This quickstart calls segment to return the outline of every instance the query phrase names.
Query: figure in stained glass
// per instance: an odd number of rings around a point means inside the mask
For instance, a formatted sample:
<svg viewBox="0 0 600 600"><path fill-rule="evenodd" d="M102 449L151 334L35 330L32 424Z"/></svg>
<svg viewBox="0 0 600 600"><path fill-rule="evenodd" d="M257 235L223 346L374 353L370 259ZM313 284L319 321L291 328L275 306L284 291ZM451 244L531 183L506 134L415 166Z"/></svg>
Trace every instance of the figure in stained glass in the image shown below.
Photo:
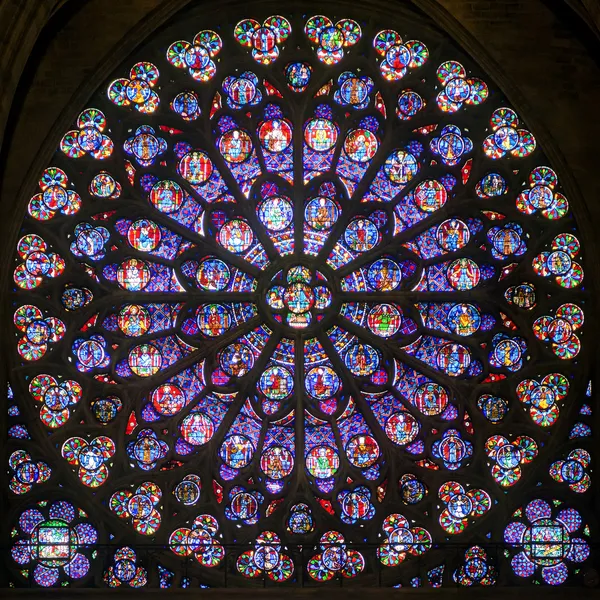
<svg viewBox="0 0 600 600"><path fill-rule="evenodd" d="M247 579L265 585L354 581L398 586L492 585L506 581L554 585L579 581L593 563L593 519L587 517L595 472L592 452L594 405L587 382L590 306L584 270L585 247L562 186L535 139L497 87L468 60L422 15L393 30L394 15L314 15L288 14L228 21L229 9L208 29L193 28L201 13L190 6L135 52L152 58L121 66L57 143L57 152L32 191L12 265L11 390L8 407L11 585L149 587L243 585Z"/></svg>

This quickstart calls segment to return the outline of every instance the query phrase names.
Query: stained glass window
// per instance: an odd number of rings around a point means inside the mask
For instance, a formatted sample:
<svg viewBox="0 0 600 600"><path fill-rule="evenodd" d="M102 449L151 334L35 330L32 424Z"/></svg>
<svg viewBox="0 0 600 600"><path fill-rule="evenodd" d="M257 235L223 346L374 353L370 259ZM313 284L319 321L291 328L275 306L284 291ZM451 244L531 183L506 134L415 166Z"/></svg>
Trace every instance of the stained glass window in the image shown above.
<svg viewBox="0 0 600 600"><path fill-rule="evenodd" d="M356 17L288 14L213 23L213 29L194 28L195 18L177 17L104 82L61 139L30 200L14 258L13 375L8 395L11 580L14 586L196 587L237 585L314 585L331 581L415 587L577 582L591 563L588 491L592 482L589 441L593 408L584 351L584 254L566 195L531 131L491 80L438 31L409 21L394 30Z"/></svg>

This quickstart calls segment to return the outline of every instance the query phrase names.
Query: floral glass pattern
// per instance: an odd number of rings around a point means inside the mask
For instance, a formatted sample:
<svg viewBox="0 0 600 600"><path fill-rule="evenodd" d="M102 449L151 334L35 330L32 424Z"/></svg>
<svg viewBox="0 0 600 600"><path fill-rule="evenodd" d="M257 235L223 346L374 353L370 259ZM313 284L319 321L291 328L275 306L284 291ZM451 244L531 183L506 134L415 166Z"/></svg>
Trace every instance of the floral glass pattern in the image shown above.
<svg viewBox="0 0 600 600"><path fill-rule="evenodd" d="M585 255L565 193L532 133L489 78L438 33L379 28L355 15L285 15L247 18L201 30L179 20L138 52L147 59L125 62L73 122L31 196L13 261L14 397L9 401L9 488L15 505L12 551L14 585L94 585L89 573L109 587L161 587L263 583L287 585L378 578L386 586L496 585L498 581L556 584L577 580L590 553L585 503L592 480L590 387L582 405L578 396L586 378ZM158 563L145 553L150 546L159 554ZM455 540L465 548L445 552Z"/></svg>

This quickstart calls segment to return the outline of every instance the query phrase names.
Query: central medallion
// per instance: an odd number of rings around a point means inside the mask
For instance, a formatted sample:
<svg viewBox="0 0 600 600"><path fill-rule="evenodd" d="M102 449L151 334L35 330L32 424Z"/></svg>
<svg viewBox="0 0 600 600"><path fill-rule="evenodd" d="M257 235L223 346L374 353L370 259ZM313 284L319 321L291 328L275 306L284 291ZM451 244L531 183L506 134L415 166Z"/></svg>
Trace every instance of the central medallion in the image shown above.
<svg viewBox="0 0 600 600"><path fill-rule="evenodd" d="M278 272L273 278L266 294L266 302L273 312L273 316L276 321L283 323L294 329L305 329L313 323L321 320L332 301L332 292L327 279L321 272L302 265L294 265Z"/></svg>

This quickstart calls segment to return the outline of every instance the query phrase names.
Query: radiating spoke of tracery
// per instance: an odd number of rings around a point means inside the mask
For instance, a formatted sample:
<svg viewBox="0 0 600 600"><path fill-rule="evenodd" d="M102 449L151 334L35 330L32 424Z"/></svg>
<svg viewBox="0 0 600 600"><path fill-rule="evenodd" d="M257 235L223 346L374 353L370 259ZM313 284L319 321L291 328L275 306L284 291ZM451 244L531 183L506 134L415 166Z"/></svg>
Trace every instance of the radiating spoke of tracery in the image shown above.
<svg viewBox="0 0 600 600"><path fill-rule="evenodd" d="M30 201L14 257L13 377L9 407L9 488L15 505L12 551L14 585L92 585L92 575L110 587L221 585L229 580L316 581L376 576L388 586L495 585L498 580L557 584L576 580L590 553L587 496L592 480L588 448L591 386L586 387L584 254L566 197L533 134L485 75L431 29L398 32L348 17L273 15L195 31L188 21L140 51L154 58L121 67L64 134ZM150 565L144 550L150 544L160 559ZM110 556L97 557L95 544L109 548ZM457 539L465 552L445 549Z"/></svg>

